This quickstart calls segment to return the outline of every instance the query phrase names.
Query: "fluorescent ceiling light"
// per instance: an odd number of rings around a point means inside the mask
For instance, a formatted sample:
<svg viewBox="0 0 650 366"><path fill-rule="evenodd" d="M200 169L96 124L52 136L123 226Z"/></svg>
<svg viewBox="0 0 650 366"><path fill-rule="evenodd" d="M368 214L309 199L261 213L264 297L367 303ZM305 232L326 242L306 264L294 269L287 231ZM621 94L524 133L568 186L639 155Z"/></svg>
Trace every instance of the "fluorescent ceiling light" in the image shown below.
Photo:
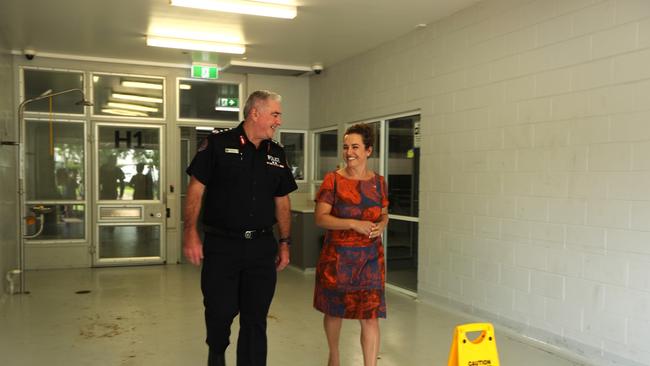
<svg viewBox="0 0 650 366"><path fill-rule="evenodd" d="M162 84L131 81L123 81L122 80L121 85L125 87L139 88L148 89L160 90L164 89Z"/></svg>
<svg viewBox="0 0 650 366"><path fill-rule="evenodd" d="M145 106L141 105L125 103L111 102L106 103L110 107L119 109L123 109L139 111L146 112L158 112L158 108Z"/></svg>
<svg viewBox="0 0 650 366"><path fill-rule="evenodd" d="M179 88L182 90L191 90L191 85L189 84L180 84Z"/></svg>
<svg viewBox="0 0 650 366"><path fill-rule="evenodd" d="M181 39L198 40L231 44L240 44L245 43L240 31L225 27L219 28L205 29L198 25L194 23L188 24L180 24L173 23L165 25L161 24L155 26L151 26L146 34L151 36L168 38ZM195 29L201 27L200 30Z"/></svg>
<svg viewBox="0 0 650 366"><path fill-rule="evenodd" d="M113 108L106 108L101 110L102 112L103 113L124 116L145 117L149 116L148 115L148 114L143 112L126 110Z"/></svg>
<svg viewBox="0 0 650 366"><path fill-rule="evenodd" d="M239 110L239 108L237 107L215 107L215 110L218 111L238 112Z"/></svg>
<svg viewBox="0 0 650 366"><path fill-rule="evenodd" d="M280 4L276 2L248 1L244 0L170 0L171 5L185 7L224 12L272 17L290 19L296 18L297 10L296 6Z"/></svg>
<svg viewBox="0 0 650 366"><path fill-rule="evenodd" d="M150 97L138 95L126 94L116 93L112 93L111 97L117 99L130 100L143 102L156 103L161 103L163 102L162 98Z"/></svg>
<svg viewBox="0 0 650 366"><path fill-rule="evenodd" d="M220 53L241 54L245 53L245 46L240 44L234 44L205 41L161 37L151 36L147 36L146 42L148 46L162 47L189 50L194 50Z"/></svg>

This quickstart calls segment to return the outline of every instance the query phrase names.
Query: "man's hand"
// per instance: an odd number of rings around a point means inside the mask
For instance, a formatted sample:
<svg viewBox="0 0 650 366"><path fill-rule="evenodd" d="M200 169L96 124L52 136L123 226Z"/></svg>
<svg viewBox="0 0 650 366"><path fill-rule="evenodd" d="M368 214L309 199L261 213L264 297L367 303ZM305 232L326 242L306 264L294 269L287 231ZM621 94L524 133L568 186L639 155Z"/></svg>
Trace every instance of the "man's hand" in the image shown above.
<svg viewBox="0 0 650 366"><path fill-rule="evenodd" d="M276 259L276 269L277 271L281 271L285 268L286 268L289 263L290 259L290 256L289 245L285 244L279 244L278 253L278 255Z"/></svg>
<svg viewBox="0 0 650 366"><path fill-rule="evenodd" d="M183 247L183 251L184 255L189 262L196 266L200 265L203 258L203 252L202 248L203 246L198 235L185 235L185 241Z"/></svg>

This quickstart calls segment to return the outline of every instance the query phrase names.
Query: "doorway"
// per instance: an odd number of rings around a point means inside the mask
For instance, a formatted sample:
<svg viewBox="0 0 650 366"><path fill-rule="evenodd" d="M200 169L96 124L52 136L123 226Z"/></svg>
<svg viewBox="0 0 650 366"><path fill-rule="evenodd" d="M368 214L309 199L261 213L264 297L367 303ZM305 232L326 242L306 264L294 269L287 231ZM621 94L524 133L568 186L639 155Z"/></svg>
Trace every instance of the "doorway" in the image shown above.
<svg viewBox="0 0 650 366"><path fill-rule="evenodd" d="M390 219L385 235L387 273L387 279L388 283L408 291L417 292L418 270L418 233L419 211L419 171L420 159L419 136L420 115L411 115L386 120L386 146L384 158L385 168L385 175L387 182L390 205L388 210Z"/></svg>
<svg viewBox="0 0 650 366"><path fill-rule="evenodd" d="M184 209L186 200L187 190L190 180L190 176L186 174L186 170L196 154L198 148L204 140L212 134L233 128L235 125L231 123L227 123L219 126L187 126L179 127L179 133L180 139L179 143L180 149L180 193L181 205L180 226L182 229L184 222ZM197 222L198 231L201 236L201 240L203 240L203 230L201 229L202 221L200 216ZM179 257L181 263L186 263L185 257L182 254L182 244L180 248L181 252ZM181 242L183 237L181 233Z"/></svg>

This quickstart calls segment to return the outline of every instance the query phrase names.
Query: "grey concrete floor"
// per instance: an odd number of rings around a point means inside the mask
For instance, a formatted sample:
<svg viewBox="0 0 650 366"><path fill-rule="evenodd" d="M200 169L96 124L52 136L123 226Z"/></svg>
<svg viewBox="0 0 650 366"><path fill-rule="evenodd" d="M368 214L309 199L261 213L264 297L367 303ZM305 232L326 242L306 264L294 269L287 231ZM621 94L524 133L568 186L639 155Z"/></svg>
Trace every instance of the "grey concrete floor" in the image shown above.
<svg viewBox="0 0 650 366"><path fill-rule="evenodd" d="M188 265L34 271L27 274L27 289L32 293L5 297L0 306L0 365L14 366L33 365L205 365L208 350L204 343L203 309L199 286L199 269ZM327 365L327 348L322 328L322 315L311 307L314 276L291 269L280 272L276 294L269 316L269 366ZM446 365L454 326L470 321L416 301L405 295L389 290L387 294L388 318L380 323L382 335L379 366ZM497 329L497 344L502 365L553 366L579 365L573 362L499 334ZM362 365L358 322L352 320L344 322L341 338L342 365ZM237 324L235 319L227 361L234 366ZM91 291L83 295L76 291Z"/></svg>

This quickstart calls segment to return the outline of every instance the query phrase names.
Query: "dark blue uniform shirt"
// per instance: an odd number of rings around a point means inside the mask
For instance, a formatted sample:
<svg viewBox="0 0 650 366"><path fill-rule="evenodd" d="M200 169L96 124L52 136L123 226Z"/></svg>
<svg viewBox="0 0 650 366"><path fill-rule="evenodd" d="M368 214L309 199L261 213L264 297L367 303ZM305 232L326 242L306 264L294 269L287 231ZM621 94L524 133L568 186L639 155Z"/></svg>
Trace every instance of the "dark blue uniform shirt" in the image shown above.
<svg viewBox="0 0 650 366"><path fill-rule="evenodd" d="M273 140L263 140L257 149L247 138L242 124L233 129L212 134L203 141L186 172L206 186L203 203L203 223L208 226L228 230L255 230L269 227L276 223L274 197L284 196L298 188L287 162L283 148Z"/></svg>

